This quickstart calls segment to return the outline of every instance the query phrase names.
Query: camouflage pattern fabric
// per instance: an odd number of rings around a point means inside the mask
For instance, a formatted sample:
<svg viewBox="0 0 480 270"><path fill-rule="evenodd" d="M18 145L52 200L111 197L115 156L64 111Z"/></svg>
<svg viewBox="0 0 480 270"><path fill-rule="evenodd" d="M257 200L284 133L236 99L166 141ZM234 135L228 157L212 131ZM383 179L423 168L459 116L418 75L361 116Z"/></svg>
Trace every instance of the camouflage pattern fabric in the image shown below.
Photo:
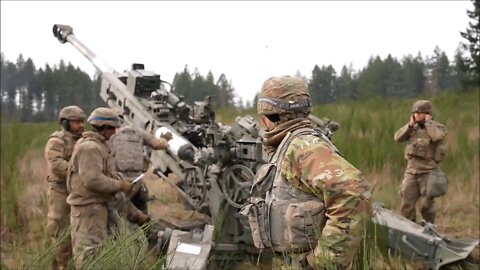
<svg viewBox="0 0 480 270"><path fill-rule="evenodd" d="M71 205L71 218L72 230L71 235L75 265L75 269L82 269L82 267L87 260L92 258L97 248L108 235L108 214L107 205L105 204L92 203L87 205Z"/></svg>
<svg viewBox="0 0 480 270"><path fill-rule="evenodd" d="M78 141L74 149L69 169L70 174L67 180L67 188L71 191L66 201L71 205L85 205L93 203L105 203L111 199L116 192L120 191L121 182L113 177L115 171L113 162L111 158L110 151L103 136L95 132L90 131L83 133L83 137Z"/></svg>
<svg viewBox="0 0 480 270"><path fill-rule="evenodd" d="M434 199L426 196L426 183L429 177L429 173L414 174L409 173L405 173L400 189L401 203L401 215L410 220L416 223L416 204L419 200L420 208L420 212L422 216L427 222L434 223L435 216L434 205Z"/></svg>
<svg viewBox="0 0 480 270"><path fill-rule="evenodd" d="M47 220L47 232L51 238L55 248L55 257L54 268L61 269L65 269L72 254L70 237L63 237L65 231L69 228L70 222L70 207L66 201L67 196L66 179L68 167L68 163L71 157L75 143L78 137L67 131L62 130L54 133L50 136L45 148L44 154L47 161L47 172L48 170L47 180L50 184L47 194L47 205L48 209Z"/></svg>
<svg viewBox="0 0 480 270"><path fill-rule="evenodd" d="M84 264L85 258L92 254L101 242L107 235L108 213L107 202L112 199L115 193L121 190L121 181L113 178L114 168L108 147L103 136L95 132L84 132L82 137L75 146L70 165L69 170L70 175L67 179L67 187L70 192L66 202L71 206L71 212L70 219L72 226L72 230L71 234L73 253L77 270Z"/></svg>
<svg viewBox="0 0 480 270"><path fill-rule="evenodd" d="M443 142L447 132L445 126L435 121L431 120L421 124L416 123L412 127L407 124L399 129L394 136L394 140L398 142L407 142L404 155L407 162L407 166L405 174L400 187L401 203L401 215L415 222L416 221L415 206L418 200L420 200L420 211L424 219L429 222L433 223L435 218L434 199L427 196L426 187L429 176L432 172L439 169L439 164L444 158L446 153L446 149Z"/></svg>
<svg viewBox="0 0 480 270"><path fill-rule="evenodd" d="M299 78L287 76L281 77L273 77L265 81L258 97L257 106L257 111L259 115L280 114L299 114L299 117L305 117L311 110L311 101L310 101L308 88L305 82ZM293 120L295 117L291 117Z"/></svg>
<svg viewBox="0 0 480 270"><path fill-rule="evenodd" d="M294 187L308 194L312 194L324 201L326 210L325 215L327 220L317 244L313 251L313 260L310 264L316 268L334 265L338 267L343 267L350 264L358 248L364 234L365 222L371 217L372 212L370 199L371 195L370 186L359 171L331 148L328 144L318 137L313 135L301 135L294 139L288 147L281 163L281 173L285 180Z"/></svg>
<svg viewBox="0 0 480 270"><path fill-rule="evenodd" d="M157 138L151 133L139 128L129 125L125 125L118 129L116 134L111 137L107 142L111 152L112 158L115 162L115 170L131 181L142 173L148 170L150 161L148 157L143 154L143 146L147 146L154 150L168 149L168 141L163 138ZM142 183L135 184L129 198L136 197L134 199L142 202L137 205L142 211L147 212L147 204L146 200L148 196L145 185ZM129 210L125 212L118 208L120 214L126 213L128 221L136 220L140 210L129 200L127 205L123 205L128 202L124 201L122 205L117 204L117 206ZM132 164L138 161L142 164L135 170L124 170L127 166L120 166L120 164L128 163Z"/></svg>
<svg viewBox="0 0 480 270"><path fill-rule="evenodd" d="M443 141L447 133L445 126L435 121L431 120L426 122L422 125L416 124L411 127L407 124L399 129L394 136L394 141L401 142L407 141L407 145L405 149L405 158L408 162L406 171L412 174L425 173L437 168L439 163L443 160L446 150Z"/></svg>

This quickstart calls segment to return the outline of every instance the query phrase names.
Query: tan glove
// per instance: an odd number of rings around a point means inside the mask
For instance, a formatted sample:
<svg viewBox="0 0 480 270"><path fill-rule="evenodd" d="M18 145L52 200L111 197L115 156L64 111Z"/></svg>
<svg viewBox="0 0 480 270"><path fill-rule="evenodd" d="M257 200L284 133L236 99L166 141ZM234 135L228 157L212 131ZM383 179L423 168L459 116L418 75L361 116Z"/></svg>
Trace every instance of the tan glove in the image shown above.
<svg viewBox="0 0 480 270"><path fill-rule="evenodd" d="M123 180L121 183L121 185L120 190L126 194L128 198L128 194L132 191L133 187L133 185L130 181L126 180Z"/></svg>
<svg viewBox="0 0 480 270"><path fill-rule="evenodd" d="M172 133L170 132L165 132L167 133L162 133L160 137L164 138L167 142L168 141L172 139L173 137Z"/></svg>

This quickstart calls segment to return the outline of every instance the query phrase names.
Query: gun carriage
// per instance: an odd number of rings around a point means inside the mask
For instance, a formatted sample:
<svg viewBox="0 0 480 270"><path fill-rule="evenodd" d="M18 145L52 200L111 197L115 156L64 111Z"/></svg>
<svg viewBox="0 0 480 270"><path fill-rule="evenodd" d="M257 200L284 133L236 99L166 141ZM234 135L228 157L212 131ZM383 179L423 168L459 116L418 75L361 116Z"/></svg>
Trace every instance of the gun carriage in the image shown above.
<svg viewBox="0 0 480 270"><path fill-rule="evenodd" d="M171 224L172 228L166 228L158 233L157 247L168 246L167 269L206 269L212 251L221 252L259 252L254 248L248 221L238 211L250 196L250 190L256 171L266 160L260 136L261 130L255 119L250 116L238 117L232 126L225 126L216 122L210 96L203 101L194 102L193 106L186 104L182 99L166 89L166 85L172 86L168 82L161 80L160 75L145 69L143 64L132 64L131 70L121 73L115 71L76 38L71 27L67 25L54 24L53 29L54 36L62 43L70 43L94 65L102 78L100 96L109 106L122 112L124 120L134 126L144 129L158 136L167 131L173 134L168 150L153 151L149 154L156 173L163 177L170 171L180 178L178 188L190 208L207 214L211 219L207 224ZM375 204L373 221L386 238L386 248L392 250L395 254L414 261L427 261L429 269L437 269L446 264L464 260L478 244L479 240L454 240L440 234L428 223L422 227ZM339 126L336 122L310 115L310 119L329 139ZM223 228L219 231L215 230L216 226Z"/></svg>

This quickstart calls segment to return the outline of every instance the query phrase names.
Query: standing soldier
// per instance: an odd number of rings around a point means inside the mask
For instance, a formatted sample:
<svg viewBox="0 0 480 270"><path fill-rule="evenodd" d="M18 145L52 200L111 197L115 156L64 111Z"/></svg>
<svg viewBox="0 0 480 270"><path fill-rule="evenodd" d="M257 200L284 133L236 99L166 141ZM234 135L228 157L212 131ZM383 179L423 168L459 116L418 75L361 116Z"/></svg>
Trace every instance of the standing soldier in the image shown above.
<svg viewBox="0 0 480 270"><path fill-rule="evenodd" d="M72 155L67 182L67 187L70 193L66 201L71 207L71 218L72 230L71 234L74 259L76 268L80 269L86 258L93 255L96 249L107 235L108 208L107 203L113 197L116 192L121 191L127 193L131 191L133 185L127 180L121 180L114 178L114 168L109 149L106 143L115 133L119 123L118 117L114 110L109 108L97 108L92 112L87 121L92 125L93 131L84 132L82 138L77 142Z"/></svg>
<svg viewBox="0 0 480 270"><path fill-rule="evenodd" d="M77 106L67 106L60 111L58 120L63 129L50 135L45 148L45 157L47 161L48 171L47 181L49 182L49 189L47 193L48 200L47 231L53 242L55 255L53 269L66 269L69 260L72 252L71 243L69 235L65 233L70 223L70 206L66 203L67 195L66 180L68 167L68 163L72 154L75 143L81 136L84 129L85 112Z"/></svg>
<svg viewBox="0 0 480 270"><path fill-rule="evenodd" d="M264 83L258 99L257 109L266 128L264 144L270 154L269 163L261 167L257 173L253 189L254 195L252 203L243 208L241 212L248 215L254 241L257 247L271 247L277 255L282 254L285 263L295 269L323 269L328 266L334 269L345 269L350 265L364 235L364 222L371 217L370 187L360 171L345 160L329 140L321 133L314 130L308 116L311 110L311 103L307 86L301 79L285 76L270 78ZM277 262L281 256L275 256Z"/></svg>
<svg viewBox="0 0 480 270"><path fill-rule="evenodd" d="M401 201L401 214L414 222L416 221L416 203L420 198L420 211L423 218L426 222L434 223L435 218L434 205L434 198L445 194L447 190L447 179L439 167L439 163L444 159L446 151L443 141L447 133L445 126L433 120L432 111L433 111L431 102L427 100L417 100L412 107L410 121L396 132L393 139L398 142L408 141L405 150L405 158L407 161L407 166L400 189Z"/></svg>
<svg viewBox="0 0 480 270"><path fill-rule="evenodd" d="M108 143L110 147L114 161L116 171L121 173L123 177L131 181L141 174L147 171L150 163L149 159L144 153L144 145L154 150L168 149L168 142L172 137L171 133L162 134L162 137L157 139L154 135L142 129L126 124L119 128L114 136L110 139ZM131 222L141 226L150 219L148 215L148 191L146 185L142 181L134 185L130 198L125 198L123 193L116 193L115 200L110 204L122 213ZM114 224L119 221L112 220ZM123 119L122 115L118 116Z"/></svg>

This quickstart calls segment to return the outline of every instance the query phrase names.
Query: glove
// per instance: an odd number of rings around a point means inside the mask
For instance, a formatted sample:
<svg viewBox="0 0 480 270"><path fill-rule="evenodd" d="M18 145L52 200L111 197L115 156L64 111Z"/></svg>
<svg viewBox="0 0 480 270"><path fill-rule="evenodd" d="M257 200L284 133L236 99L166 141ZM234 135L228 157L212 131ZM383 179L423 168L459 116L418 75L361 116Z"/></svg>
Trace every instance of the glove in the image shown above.
<svg viewBox="0 0 480 270"><path fill-rule="evenodd" d="M127 195L131 192L133 188L133 184L129 181L127 180L123 180L121 183L121 185L120 190L126 194Z"/></svg>
<svg viewBox="0 0 480 270"><path fill-rule="evenodd" d="M168 141L172 139L173 137L172 133L170 132L165 132L167 133L162 133L160 137L164 138L167 142Z"/></svg>
<svg viewBox="0 0 480 270"><path fill-rule="evenodd" d="M150 221L151 221L150 217L142 212L140 211L138 211L136 222L139 226L141 226Z"/></svg>

